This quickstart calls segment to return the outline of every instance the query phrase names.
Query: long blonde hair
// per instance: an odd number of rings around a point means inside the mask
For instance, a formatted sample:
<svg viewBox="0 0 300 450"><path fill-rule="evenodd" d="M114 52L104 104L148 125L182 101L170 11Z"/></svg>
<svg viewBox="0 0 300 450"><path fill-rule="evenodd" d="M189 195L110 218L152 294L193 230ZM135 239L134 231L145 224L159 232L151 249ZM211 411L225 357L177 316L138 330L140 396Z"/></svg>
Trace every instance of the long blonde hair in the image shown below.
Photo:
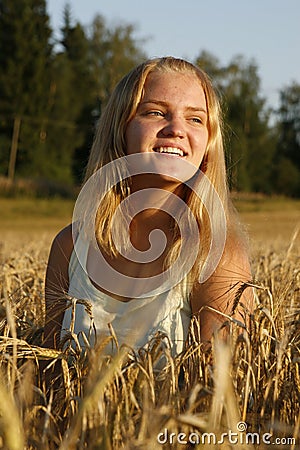
<svg viewBox="0 0 300 450"><path fill-rule="evenodd" d="M86 171L85 182L99 169L111 162L126 155L126 148L125 133L128 124L135 115L139 104L143 96L145 82L150 73L157 72L172 72L194 74L198 79L203 89L206 100L208 115L208 130L209 134L207 147L200 168L203 173L208 177L210 183L205 185L205 196L212 208L216 191L220 199L227 222L227 229L232 237L238 231L236 215L231 203L228 189L224 154L222 130L222 117L219 100L207 74L199 68L188 61L172 57L162 57L148 60L136 67L123 78L116 86L99 120ZM101 202L96 219L96 236L101 249L112 256L117 254L111 234L112 219L117 208L130 192L130 184L128 179L124 179L108 192ZM210 220L205 207L197 195L190 192L184 199L197 221L201 235L201 248L199 252L199 262L189 276L192 284L198 278L204 261L208 253L211 239L211 233ZM170 266L177 256L181 238L177 235L174 226L174 235L173 244L166 260L166 265ZM213 215L213 220L219 220L217 209ZM114 179L118 179L117 172Z"/></svg>

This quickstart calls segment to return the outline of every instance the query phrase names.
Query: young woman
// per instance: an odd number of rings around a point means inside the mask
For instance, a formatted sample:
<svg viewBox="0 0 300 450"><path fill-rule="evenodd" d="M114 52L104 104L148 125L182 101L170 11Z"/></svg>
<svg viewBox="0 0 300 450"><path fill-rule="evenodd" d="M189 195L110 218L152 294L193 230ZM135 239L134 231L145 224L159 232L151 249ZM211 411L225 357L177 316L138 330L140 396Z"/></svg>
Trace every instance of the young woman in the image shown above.
<svg viewBox="0 0 300 450"><path fill-rule="evenodd" d="M186 61L170 57L148 60L137 67L122 79L116 87L99 121L87 168L84 189L72 224L61 231L54 240L49 257L46 279L46 310L45 345L57 346L61 335L72 325L74 332L89 334L91 322L82 304L66 310L66 294L74 298L86 300L92 305L92 313L97 337L109 334L112 330L120 344L126 343L136 348L144 346L159 331L169 338L173 354L179 354L184 347L192 317L197 316L199 320L201 339L206 342L225 320L223 315L231 315L236 297L243 283L251 280L248 256L235 212L230 201L226 179L220 106L209 79L203 71ZM246 288L239 301L248 309L252 301L251 292Z"/></svg>

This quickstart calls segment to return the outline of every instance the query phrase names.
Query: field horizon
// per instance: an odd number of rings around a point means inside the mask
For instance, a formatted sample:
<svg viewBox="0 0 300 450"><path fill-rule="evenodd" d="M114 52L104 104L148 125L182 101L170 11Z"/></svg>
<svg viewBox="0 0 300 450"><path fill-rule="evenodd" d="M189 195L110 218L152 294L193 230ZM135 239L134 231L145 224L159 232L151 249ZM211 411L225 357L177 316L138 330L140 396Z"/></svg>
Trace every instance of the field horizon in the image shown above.
<svg viewBox="0 0 300 450"><path fill-rule="evenodd" d="M0 228L0 245L7 251L23 247L27 242L31 242L35 239L43 241L46 246L50 245L57 232L71 222L75 200L55 198L48 199L32 198L0 198L0 209L1 213ZM233 193L233 202L240 216L241 222L249 236L250 247L253 251L267 245L275 249L288 246L300 226L300 200L282 197L269 197L258 194L241 194ZM300 244L300 235L296 236L296 243Z"/></svg>

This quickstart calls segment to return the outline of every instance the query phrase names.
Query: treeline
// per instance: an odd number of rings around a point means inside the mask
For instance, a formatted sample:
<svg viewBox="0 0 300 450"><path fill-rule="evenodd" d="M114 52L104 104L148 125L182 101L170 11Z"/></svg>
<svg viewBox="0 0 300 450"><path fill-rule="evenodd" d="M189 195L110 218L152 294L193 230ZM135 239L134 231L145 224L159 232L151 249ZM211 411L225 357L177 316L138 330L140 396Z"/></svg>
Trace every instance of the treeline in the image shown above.
<svg viewBox="0 0 300 450"><path fill-rule="evenodd" d="M143 42L137 41L134 36L135 28L131 25L108 26L104 17L99 15L95 17L91 25L87 27L73 20L70 6L66 5L63 11L63 23L58 41L54 37L54 33L51 28L45 0L0 0L0 175L15 179L19 177L53 181L73 185L81 182L92 141L95 124L112 89L118 80L133 67L147 57L143 50ZM300 196L300 84L295 82L281 89L279 109L272 112L261 92L260 79L255 61L248 61L241 56L233 58L226 66L222 66L217 58L208 52L199 50L199 55L194 62L210 74L220 95L224 113L227 165L230 184L233 189L252 192L277 193L293 196Z"/></svg>

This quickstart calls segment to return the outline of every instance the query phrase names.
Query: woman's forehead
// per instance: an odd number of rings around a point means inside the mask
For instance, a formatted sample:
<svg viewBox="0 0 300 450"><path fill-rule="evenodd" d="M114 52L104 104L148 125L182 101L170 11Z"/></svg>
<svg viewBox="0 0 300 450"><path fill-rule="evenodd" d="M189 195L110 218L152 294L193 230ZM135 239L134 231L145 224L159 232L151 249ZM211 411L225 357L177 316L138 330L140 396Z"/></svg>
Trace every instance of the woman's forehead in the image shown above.
<svg viewBox="0 0 300 450"><path fill-rule="evenodd" d="M203 87L202 82L196 74L190 71L183 72L173 71L154 71L149 73L145 80L141 95L140 102L147 97L153 98L157 96L161 97L168 96L175 96L179 93L183 96L195 98L202 98L204 101L205 93Z"/></svg>

